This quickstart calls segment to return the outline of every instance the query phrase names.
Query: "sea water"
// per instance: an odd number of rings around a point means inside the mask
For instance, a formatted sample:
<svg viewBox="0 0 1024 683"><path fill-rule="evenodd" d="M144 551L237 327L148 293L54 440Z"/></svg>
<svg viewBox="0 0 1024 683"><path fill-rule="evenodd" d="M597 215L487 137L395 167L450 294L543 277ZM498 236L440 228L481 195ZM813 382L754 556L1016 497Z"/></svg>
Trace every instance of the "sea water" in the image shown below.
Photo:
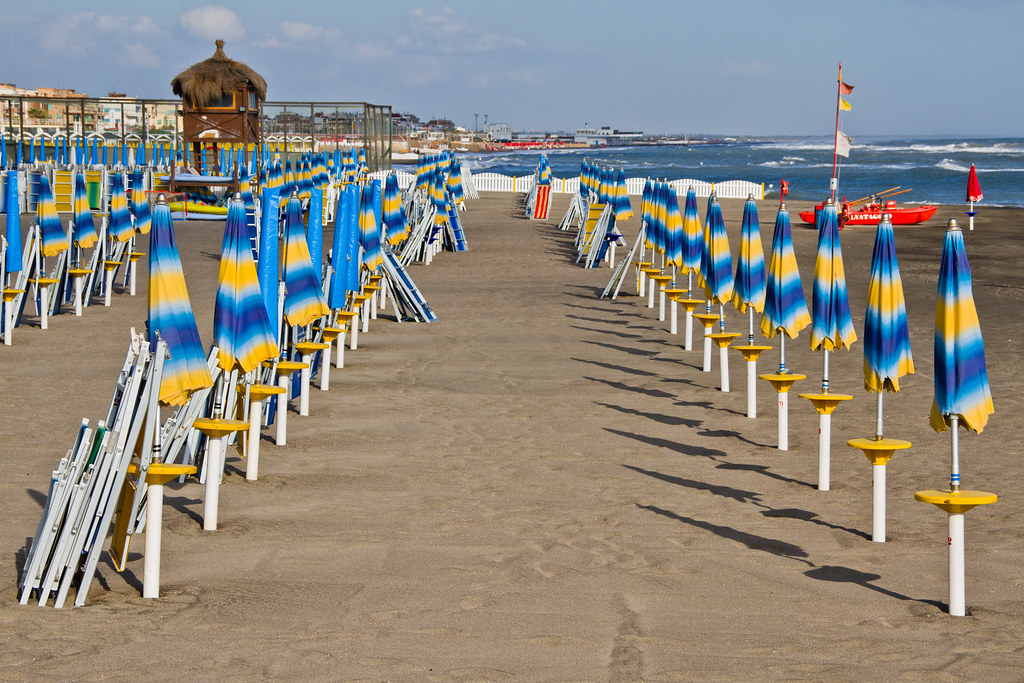
<svg viewBox="0 0 1024 683"><path fill-rule="evenodd" d="M855 139L849 158L839 158L838 196L856 200L895 187L911 190L893 197L901 204L939 203L950 204L964 203L970 165L975 163L984 196L982 205L1024 207L1024 138L972 139L863 137ZM646 177L672 180L686 178L706 181L745 180L765 184L768 197L778 197L781 179L788 181L790 198L817 201L828 198L834 148L831 138L782 137L745 139L704 144L672 144L545 151L556 178L578 177L582 159L624 170L627 177ZM530 175L537 167L540 151L525 150L477 154L464 152L458 155L474 172L491 171L515 176Z"/></svg>

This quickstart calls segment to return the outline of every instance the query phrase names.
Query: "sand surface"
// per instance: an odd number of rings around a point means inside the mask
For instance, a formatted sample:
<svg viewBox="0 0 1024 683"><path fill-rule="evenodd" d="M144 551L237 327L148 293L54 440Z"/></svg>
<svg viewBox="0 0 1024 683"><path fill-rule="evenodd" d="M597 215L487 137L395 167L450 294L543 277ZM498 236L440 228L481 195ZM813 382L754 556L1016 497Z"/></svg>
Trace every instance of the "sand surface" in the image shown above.
<svg viewBox="0 0 1024 683"><path fill-rule="evenodd" d="M433 324L395 323L387 310L332 377L330 392L313 392L310 418L290 418L288 446L277 448L265 437L258 482L245 482L241 461L232 453L220 495L220 531L201 531L203 488L197 483L168 485L163 534L162 597L141 599L142 539L137 539L125 574L102 562L86 607L60 610L17 605L17 576L40 514L50 472L69 446L81 419L103 417L127 347L129 327L144 328L145 295L116 294L112 308L90 307L82 319L62 315L41 332L31 316L0 355L3 435L0 451L0 546L8 558L0 579L0 678L477 681L583 681L793 679L1019 679L1024 660L1022 481L1020 465L1023 213L981 206L974 233L966 234L996 411L984 433L961 438L964 487L997 492L1001 502L967 513L967 618L947 616L946 514L913 498L914 491L947 486L949 437L927 426L932 394L932 338L939 256L946 217L963 217L963 207L943 207L928 225L895 229L917 370L886 403L886 435L914 442L888 465L889 543L871 543L871 464L844 442L873 434L875 401L863 388L862 343L832 357L833 390L855 396L833 418L832 491L817 491L817 415L806 401L791 399L789 452L776 450L775 396L760 382L757 420L747 419L743 361L732 356L732 393L719 392L719 369L702 373L700 351L687 352L627 282L618 301L598 299L611 271L575 266L571 233L556 230L569 198L556 194L549 221L526 221L515 194L485 194L463 215L471 250L412 267L411 274L441 319ZM201 335L210 343L221 223L180 223L177 234ZM861 337L874 230L849 227L842 236L853 320ZM817 389L822 365L805 332L788 346L788 366L809 376L796 390ZM810 292L816 235L795 221L794 241L806 293ZM735 258L742 202L726 201L723 206ZM762 239L769 250L776 202L761 202ZM745 331L746 317L730 309L726 329ZM760 372L778 366L775 349L761 358ZM635 217L622 226L631 242L640 221Z"/></svg>

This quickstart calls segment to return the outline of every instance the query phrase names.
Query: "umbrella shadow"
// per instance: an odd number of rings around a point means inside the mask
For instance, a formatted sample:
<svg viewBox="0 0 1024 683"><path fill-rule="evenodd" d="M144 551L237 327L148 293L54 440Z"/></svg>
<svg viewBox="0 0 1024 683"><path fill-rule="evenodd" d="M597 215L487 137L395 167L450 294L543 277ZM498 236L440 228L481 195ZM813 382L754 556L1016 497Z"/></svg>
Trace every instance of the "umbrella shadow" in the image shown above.
<svg viewBox="0 0 1024 683"><path fill-rule="evenodd" d="M219 252L215 253L206 251L201 251L200 254L203 257L208 259L220 261L222 254Z"/></svg>
<svg viewBox="0 0 1024 683"><path fill-rule="evenodd" d="M565 317L578 320L602 324L625 325L629 325L626 321L619 319L606 319L570 314L566 314Z"/></svg>
<svg viewBox="0 0 1024 683"><path fill-rule="evenodd" d="M720 438L725 437L735 438L743 442L753 446L766 448L771 447L767 444L763 444L749 439L734 430L717 429L717 430L706 429L698 432L699 436Z"/></svg>
<svg viewBox="0 0 1024 683"><path fill-rule="evenodd" d="M934 606L940 609L946 609L945 603L935 600L927 600L911 597L871 583L882 577L877 574L858 571L848 567L827 565L810 569L804 572L805 576L821 581L844 583L851 583L902 601L913 601Z"/></svg>
<svg viewBox="0 0 1024 683"><path fill-rule="evenodd" d="M677 401L673 404L682 407L699 407L711 410L716 410L733 414L745 417L745 413L729 408L715 406L711 401Z"/></svg>
<svg viewBox="0 0 1024 683"><path fill-rule="evenodd" d="M870 540L870 535L860 530L831 523L818 519L819 515L810 511L797 508L788 508L784 509L771 509L760 511L763 516L771 518L796 519L832 529L843 531L862 538L866 540Z"/></svg>
<svg viewBox="0 0 1024 683"><path fill-rule="evenodd" d="M203 522L202 516L197 511L193 510L190 506L202 504L200 499L184 497L185 496L172 497L165 495L164 502L175 510L185 515L201 526Z"/></svg>
<svg viewBox="0 0 1024 683"><path fill-rule="evenodd" d="M601 383L616 389L624 390L649 396L655 398L674 398L674 394L654 389L646 389L629 385L619 382L592 377L584 375L584 379Z"/></svg>
<svg viewBox="0 0 1024 683"><path fill-rule="evenodd" d="M720 450L691 445L619 430L613 428L605 427L604 430L610 433L636 440L646 444L667 449L683 455L697 456L704 457L716 460L720 457L727 456L725 452Z"/></svg>
<svg viewBox="0 0 1024 683"><path fill-rule="evenodd" d="M816 489L816 485L811 483L795 479L774 473L769 471L768 465L760 465L733 463L724 462L717 466L720 469L746 471L756 472L765 476L788 483L792 483L814 489Z"/></svg>
<svg viewBox="0 0 1024 683"><path fill-rule="evenodd" d="M573 357L571 360L582 363L591 364L606 369L618 371L629 374L650 377L657 377L658 373L638 369L620 365L587 359Z"/></svg>
<svg viewBox="0 0 1024 683"><path fill-rule="evenodd" d="M40 491L31 488L27 488L26 492L30 498L38 504L40 508L44 508L48 498L48 495Z"/></svg>
<svg viewBox="0 0 1024 683"><path fill-rule="evenodd" d="M610 330L598 329L591 327L587 327L579 325L571 325L571 329L579 329L588 332L604 334L614 336L618 338L641 339L643 335L624 332L619 330ZM619 324L625 324L624 322Z"/></svg>
<svg viewBox="0 0 1024 683"><path fill-rule="evenodd" d="M712 484L705 482L667 474L658 471L648 470L632 465L624 464L623 467L638 473L675 485L706 492L742 503L752 503L764 507L760 500L760 493L744 490L722 485Z"/></svg>
<svg viewBox="0 0 1024 683"><path fill-rule="evenodd" d="M651 351L639 349L591 340L580 340L586 344L590 344L610 349L620 351L632 355L649 356L647 357L655 356L660 352L656 351ZM649 340L645 340L641 339L641 341L651 341Z"/></svg>
<svg viewBox="0 0 1024 683"><path fill-rule="evenodd" d="M700 427L704 422L701 420L657 413L646 412L622 406L600 402L595 402L599 405L629 415L633 415L645 417L659 423L674 426L684 426L692 428Z"/></svg>
<svg viewBox="0 0 1024 683"><path fill-rule="evenodd" d="M808 560L809 554L799 546L787 542L742 531L729 526L719 525L681 515L669 510L650 505L637 504L637 507L654 513L713 533L723 538L737 542L751 549L764 552L781 557L798 561L813 567L813 563Z"/></svg>

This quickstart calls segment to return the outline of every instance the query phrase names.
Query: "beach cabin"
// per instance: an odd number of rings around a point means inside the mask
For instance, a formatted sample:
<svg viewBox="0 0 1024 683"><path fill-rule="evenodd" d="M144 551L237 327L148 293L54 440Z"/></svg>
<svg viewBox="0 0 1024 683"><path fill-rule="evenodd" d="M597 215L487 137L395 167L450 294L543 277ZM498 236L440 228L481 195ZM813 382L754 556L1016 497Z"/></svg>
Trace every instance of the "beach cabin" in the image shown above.
<svg viewBox="0 0 1024 683"><path fill-rule="evenodd" d="M246 163L250 157L249 145L259 145L261 141L261 109L266 97L267 82L250 67L227 57L223 50L224 40L217 40L213 56L190 67L176 76L171 83L174 94L182 98L184 161L203 175L229 176L237 174L237 169L220 169L220 149L225 145L242 147ZM175 178L172 172L171 191L175 191Z"/></svg>

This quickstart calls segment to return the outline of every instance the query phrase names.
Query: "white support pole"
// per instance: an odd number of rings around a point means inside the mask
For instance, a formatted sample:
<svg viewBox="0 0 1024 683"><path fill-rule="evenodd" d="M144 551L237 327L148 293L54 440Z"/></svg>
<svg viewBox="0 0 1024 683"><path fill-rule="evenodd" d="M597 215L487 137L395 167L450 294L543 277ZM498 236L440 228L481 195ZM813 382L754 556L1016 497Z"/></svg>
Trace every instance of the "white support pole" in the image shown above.
<svg viewBox="0 0 1024 683"><path fill-rule="evenodd" d="M75 275L75 317L81 317L83 305L82 288L82 277Z"/></svg>
<svg viewBox="0 0 1024 683"><path fill-rule="evenodd" d="M388 283L388 279L385 277L380 281L381 287L379 291L380 295L380 310L382 311L386 310L387 300L387 295L389 287Z"/></svg>
<svg viewBox="0 0 1024 683"><path fill-rule="evenodd" d="M721 390L724 394L730 392L729 361L728 347L724 346L719 347L720 363L720 378Z"/></svg>
<svg viewBox="0 0 1024 683"><path fill-rule="evenodd" d="M949 513L948 518L949 536L948 540L949 550L949 615L954 616L965 616L966 612L965 589L965 566L964 513Z"/></svg>
<svg viewBox="0 0 1024 683"><path fill-rule="evenodd" d="M608 253L608 257L609 267L614 269L615 261L616 240L612 240L609 247Z"/></svg>
<svg viewBox="0 0 1024 683"><path fill-rule="evenodd" d="M666 300L667 298L664 290L664 286L659 285L658 289L659 299L659 315L658 320L662 322L666 321Z"/></svg>
<svg viewBox="0 0 1024 683"><path fill-rule="evenodd" d="M212 437L208 437L207 450L205 461L205 494L203 520L203 529L207 531L217 530L218 521L219 489L223 466L222 461L223 437Z"/></svg>
<svg viewBox="0 0 1024 683"><path fill-rule="evenodd" d="M148 484L147 489L147 500L144 555L143 599L155 599L159 597L161 553L162 517L164 494L164 486L160 484Z"/></svg>
<svg viewBox="0 0 1024 683"><path fill-rule="evenodd" d="M319 385L320 391L328 391L330 382L331 348L324 349L321 355L321 363L319 379L320 379Z"/></svg>
<svg viewBox="0 0 1024 683"><path fill-rule="evenodd" d="M308 354L301 354L301 361L306 365L300 371L300 383L299 416L309 416L309 389L311 381L311 373L312 355Z"/></svg>
<svg viewBox="0 0 1024 683"><path fill-rule="evenodd" d="M377 309L378 305L378 300L381 290L377 290L371 297L370 302L370 315L371 319L376 320L378 317L378 313Z"/></svg>
<svg viewBox="0 0 1024 683"><path fill-rule="evenodd" d="M778 450L788 451L788 391L786 392L778 392Z"/></svg>
<svg viewBox="0 0 1024 683"><path fill-rule="evenodd" d="M361 332L366 333L368 332L369 318L369 308L368 306L369 300L362 302L360 310L361 312L362 328Z"/></svg>
<svg viewBox="0 0 1024 683"><path fill-rule="evenodd" d="M285 393L277 395L276 428L275 443L279 446L286 446L287 432L287 418L289 402L290 386L290 378L288 374L281 374L278 381L279 386L285 389Z"/></svg>
<svg viewBox="0 0 1024 683"><path fill-rule="evenodd" d="M105 273L104 307L109 307L111 299L111 292L114 276L113 270L107 269Z"/></svg>
<svg viewBox="0 0 1024 683"><path fill-rule="evenodd" d="M13 338L14 318L14 301L3 301L4 327L4 345L11 346Z"/></svg>
<svg viewBox="0 0 1024 683"><path fill-rule="evenodd" d="M670 334L674 335L678 334L678 302L673 298L670 305Z"/></svg>
<svg viewBox="0 0 1024 683"><path fill-rule="evenodd" d="M703 372L711 372L712 346L712 341L709 335L709 328L705 327L704 338L703 340L704 344L703 349L704 353L703 358Z"/></svg>
<svg viewBox="0 0 1024 683"><path fill-rule="evenodd" d="M886 464L873 464L873 473L872 510L873 515L872 526L872 541L882 543L886 542Z"/></svg>
<svg viewBox="0 0 1024 683"><path fill-rule="evenodd" d="M645 295L646 283L646 273L640 268L638 276L638 296L642 299Z"/></svg>
<svg viewBox="0 0 1024 683"><path fill-rule="evenodd" d="M263 400L251 400L249 407L249 423L247 439L245 478L250 481L256 481L258 477L259 459L263 404Z"/></svg>
<svg viewBox="0 0 1024 683"><path fill-rule="evenodd" d="M819 434L818 455L819 467L818 490L822 491L826 491L830 489L830 452L831 430L831 414L821 413L819 416Z"/></svg>
<svg viewBox="0 0 1024 683"><path fill-rule="evenodd" d="M336 350L335 367L340 369L344 367L344 357L345 339L347 332L343 331L336 339ZM347 324L342 328L347 329L348 325Z"/></svg>
<svg viewBox="0 0 1024 683"><path fill-rule="evenodd" d="M649 281L648 294L648 303L647 307L653 309L655 306L656 284L654 280Z"/></svg>
<svg viewBox="0 0 1024 683"><path fill-rule="evenodd" d="M130 259L128 267L129 269L129 296L136 296L136 282L137 260ZM129 251L131 251L131 247L129 247Z"/></svg>
<svg viewBox="0 0 1024 683"><path fill-rule="evenodd" d="M684 334L685 334L684 341L684 350L691 351L693 346L693 335L692 326L693 314L692 310L688 308L685 313L685 318L684 323L685 327Z"/></svg>
<svg viewBox="0 0 1024 683"><path fill-rule="evenodd" d="M751 419L756 418L756 382L757 378L756 369L756 361L746 360L747 380L747 417Z"/></svg>
<svg viewBox="0 0 1024 683"><path fill-rule="evenodd" d="M39 312L40 318L40 328L44 330L48 329L49 305L49 285L44 285L39 288L40 294L40 308Z"/></svg>
<svg viewBox="0 0 1024 683"><path fill-rule="evenodd" d="M356 350L358 347L358 336L360 324L360 316L357 315L352 317L348 323L347 327L350 328L350 339L349 350Z"/></svg>

